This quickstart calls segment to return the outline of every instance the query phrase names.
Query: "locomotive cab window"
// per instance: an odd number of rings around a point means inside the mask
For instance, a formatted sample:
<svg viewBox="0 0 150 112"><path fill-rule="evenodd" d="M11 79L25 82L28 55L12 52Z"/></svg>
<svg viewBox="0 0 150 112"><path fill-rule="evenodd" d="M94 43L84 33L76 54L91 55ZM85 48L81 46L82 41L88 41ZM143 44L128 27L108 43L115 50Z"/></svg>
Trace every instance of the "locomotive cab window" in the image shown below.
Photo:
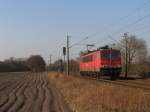
<svg viewBox="0 0 150 112"><path fill-rule="evenodd" d="M104 59L111 59L109 58L113 59L120 58L121 55L119 51L112 51L111 53L109 52L105 52L101 53L101 58Z"/></svg>
<svg viewBox="0 0 150 112"><path fill-rule="evenodd" d="M85 62L89 62L93 61L93 57L94 56L91 55L83 57L82 61Z"/></svg>
<svg viewBox="0 0 150 112"><path fill-rule="evenodd" d="M121 56L120 52L118 51L112 51L111 56L111 58L120 58Z"/></svg>

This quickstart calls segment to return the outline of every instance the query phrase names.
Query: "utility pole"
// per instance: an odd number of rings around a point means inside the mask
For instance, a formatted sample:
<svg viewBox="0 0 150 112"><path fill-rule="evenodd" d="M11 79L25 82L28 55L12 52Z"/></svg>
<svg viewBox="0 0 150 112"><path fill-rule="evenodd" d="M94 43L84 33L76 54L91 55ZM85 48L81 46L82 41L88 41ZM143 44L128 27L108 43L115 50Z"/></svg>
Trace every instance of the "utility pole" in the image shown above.
<svg viewBox="0 0 150 112"><path fill-rule="evenodd" d="M67 35L67 76L69 76L69 40L70 36Z"/></svg>
<svg viewBox="0 0 150 112"><path fill-rule="evenodd" d="M128 73L128 34L126 33L124 33L124 36L123 36L125 40L125 76L127 79Z"/></svg>
<svg viewBox="0 0 150 112"><path fill-rule="evenodd" d="M51 65L52 61L51 63L52 59L52 55L50 55L50 62L49 63L51 67Z"/></svg>

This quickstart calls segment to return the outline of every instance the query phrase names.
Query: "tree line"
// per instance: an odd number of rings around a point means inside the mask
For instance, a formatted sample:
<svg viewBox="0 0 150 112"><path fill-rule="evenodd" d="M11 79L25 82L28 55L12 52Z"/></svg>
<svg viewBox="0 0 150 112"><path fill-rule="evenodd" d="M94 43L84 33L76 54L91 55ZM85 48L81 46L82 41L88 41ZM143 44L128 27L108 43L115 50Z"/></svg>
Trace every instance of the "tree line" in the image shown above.
<svg viewBox="0 0 150 112"><path fill-rule="evenodd" d="M24 59L20 58L20 59L11 58L0 62L0 72L24 72L26 71L39 72L45 71L46 65L46 64L43 58L39 55L33 55L29 57L30 58Z"/></svg>

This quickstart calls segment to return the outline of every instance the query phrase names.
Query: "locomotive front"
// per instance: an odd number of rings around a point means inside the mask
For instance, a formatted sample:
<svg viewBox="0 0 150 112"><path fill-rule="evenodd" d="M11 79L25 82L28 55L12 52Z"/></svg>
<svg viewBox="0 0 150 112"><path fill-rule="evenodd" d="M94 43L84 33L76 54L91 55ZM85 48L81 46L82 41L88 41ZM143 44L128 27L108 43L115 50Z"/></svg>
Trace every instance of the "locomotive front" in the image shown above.
<svg viewBox="0 0 150 112"><path fill-rule="evenodd" d="M100 59L101 61L100 66L100 70L103 75L110 75L112 77L118 77L120 75L121 71L121 55L120 50L113 49L109 49L107 50L101 50L100 53L101 58Z"/></svg>

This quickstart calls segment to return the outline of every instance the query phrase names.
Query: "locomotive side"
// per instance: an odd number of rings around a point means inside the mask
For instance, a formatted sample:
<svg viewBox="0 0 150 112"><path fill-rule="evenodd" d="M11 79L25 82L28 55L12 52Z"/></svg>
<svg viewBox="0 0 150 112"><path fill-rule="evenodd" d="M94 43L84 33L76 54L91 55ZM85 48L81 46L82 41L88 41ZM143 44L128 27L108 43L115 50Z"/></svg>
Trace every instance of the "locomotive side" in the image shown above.
<svg viewBox="0 0 150 112"><path fill-rule="evenodd" d="M108 76L112 79L118 77L120 75L121 71L121 55L120 50L110 48L108 49L101 49L93 51L91 51L85 54L81 54L80 57L80 74L83 75L96 75L98 77L104 76Z"/></svg>

